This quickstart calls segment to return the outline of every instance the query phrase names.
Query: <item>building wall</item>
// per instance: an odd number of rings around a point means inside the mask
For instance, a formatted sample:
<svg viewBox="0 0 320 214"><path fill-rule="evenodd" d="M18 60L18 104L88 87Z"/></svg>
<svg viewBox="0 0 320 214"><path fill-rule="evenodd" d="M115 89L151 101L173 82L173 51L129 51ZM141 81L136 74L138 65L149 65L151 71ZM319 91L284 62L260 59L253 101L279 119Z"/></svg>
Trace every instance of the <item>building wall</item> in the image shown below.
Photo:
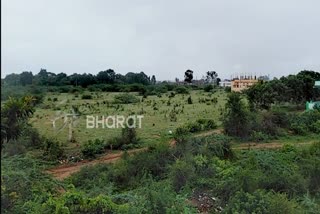
<svg viewBox="0 0 320 214"><path fill-rule="evenodd" d="M248 88L249 87L257 83L259 81L255 79L240 79L242 80L236 79L236 80L232 80L231 83L231 91L233 91L238 92Z"/></svg>

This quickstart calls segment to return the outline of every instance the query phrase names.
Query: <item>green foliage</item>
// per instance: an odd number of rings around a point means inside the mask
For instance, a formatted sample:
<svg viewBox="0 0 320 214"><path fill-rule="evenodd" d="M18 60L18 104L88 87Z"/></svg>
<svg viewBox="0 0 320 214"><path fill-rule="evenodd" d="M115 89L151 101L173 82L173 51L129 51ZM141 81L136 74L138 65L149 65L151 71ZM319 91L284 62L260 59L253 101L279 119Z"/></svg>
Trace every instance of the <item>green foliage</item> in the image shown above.
<svg viewBox="0 0 320 214"><path fill-rule="evenodd" d="M43 147L44 147L43 157L45 160L49 160L54 161L61 160L64 156L64 150L61 144L61 143L56 140L52 139L45 139Z"/></svg>
<svg viewBox="0 0 320 214"><path fill-rule="evenodd" d="M53 195L57 194L57 190L61 188L61 183L50 178L50 176L41 172L43 169L43 165L44 164L33 158L20 156L17 156L1 159L1 213L26 213L31 210L27 207L25 207L26 203L34 201L37 206L41 205L42 201L47 199L48 195Z"/></svg>
<svg viewBox="0 0 320 214"><path fill-rule="evenodd" d="M107 214L112 213L128 213L128 205L126 204L119 205L113 202L110 197L104 195L100 195L96 197L92 198L88 197L83 193L76 190L72 188L58 197L53 196L49 196L49 198L43 203L41 207L33 206L32 202L27 205L32 209L33 212L38 213L58 213L65 214L78 213L82 214L95 213Z"/></svg>
<svg viewBox="0 0 320 214"><path fill-rule="evenodd" d="M137 148L138 146L139 140L135 128L130 128L126 126L125 128L122 128L121 135L117 137L110 139L107 143L107 147L111 149L124 149L124 150L132 148Z"/></svg>
<svg viewBox="0 0 320 214"><path fill-rule="evenodd" d="M192 104L192 102L193 104L192 99L190 95L187 100L188 105L189 104Z"/></svg>
<svg viewBox="0 0 320 214"><path fill-rule="evenodd" d="M1 106L1 148L2 150L3 143L9 142L10 140L14 140L16 139L21 135L23 128L24 125L27 124L27 119L32 116L32 115L34 111L34 101L33 97L24 97L20 99L10 98L9 99L5 104Z"/></svg>
<svg viewBox="0 0 320 214"><path fill-rule="evenodd" d="M135 96L131 94L127 93L123 93L125 94L120 94L115 96L114 99L114 103L120 104L124 104L135 103L139 102L139 99Z"/></svg>
<svg viewBox="0 0 320 214"><path fill-rule="evenodd" d="M81 151L82 155L86 158L92 158L96 157L97 154L101 154L105 152L106 143L102 140L96 139L94 141L90 140L82 146Z"/></svg>
<svg viewBox="0 0 320 214"><path fill-rule="evenodd" d="M179 86L174 89L177 94L188 94L189 92L187 88L183 86Z"/></svg>
<svg viewBox="0 0 320 214"><path fill-rule="evenodd" d="M226 105L226 112L223 119L223 123L224 129L227 134L231 136L242 137L246 137L248 136L250 131L249 128L250 124L249 123L249 114L247 109L245 105L242 100L241 95L238 93L233 92L228 95L228 99Z"/></svg>
<svg viewBox="0 0 320 214"><path fill-rule="evenodd" d="M263 142L268 140L271 138L268 135L260 131L253 131L251 134L250 139L256 142Z"/></svg>
<svg viewBox="0 0 320 214"><path fill-rule="evenodd" d="M174 135L176 139L179 139L185 137L187 134L194 133L207 130L211 130L217 128L217 126L214 120L210 119L199 119L195 122L191 122L177 128L176 129Z"/></svg>
<svg viewBox="0 0 320 214"><path fill-rule="evenodd" d="M83 94L81 97L81 99L92 99L93 98L91 94Z"/></svg>
<svg viewBox="0 0 320 214"><path fill-rule="evenodd" d="M177 160L171 167L170 172L171 173L170 175L172 182L173 189L177 192L179 192L187 183L190 178L191 180L194 175L194 170L193 166L182 160Z"/></svg>
<svg viewBox="0 0 320 214"><path fill-rule="evenodd" d="M223 213L231 213L229 214L238 213L266 213L264 214L271 213L277 214L288 213L303 213L302 209L297 202L288 199L285 195L277 193L268 192L260 190L257 190L251 194L241 191L236 193L236 194L231 200L226 209Z"/></svg>
<svg viewBox="0 0 320 214"><path fill-rule="evenodd" d="M294 132L295 134L300 135L305 135L309 132L319 133L319 126L318 126L320 119L320 112L316 111L308 111L310 112L305 112L301 114L297 115L294 116L296 117L292 117L290 123L290 130Z"/></svg>
<svg viewBox="0 0 320 214"><path fill-rule="evenodd" d="M209 84L204 86L204 90L205 92L209 92L214 88L212 84Z"/></svg>

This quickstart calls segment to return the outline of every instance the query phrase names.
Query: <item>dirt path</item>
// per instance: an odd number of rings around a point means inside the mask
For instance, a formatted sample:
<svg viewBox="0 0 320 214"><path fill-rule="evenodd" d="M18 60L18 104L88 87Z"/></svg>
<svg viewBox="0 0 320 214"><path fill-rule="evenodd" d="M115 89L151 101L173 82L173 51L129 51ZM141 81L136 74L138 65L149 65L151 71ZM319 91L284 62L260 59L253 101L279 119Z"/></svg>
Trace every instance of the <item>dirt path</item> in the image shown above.
<svg viewBox="0 0 320 214"><path fill-rule="evenodd" d="M62 180L68 177L72 174L76 172L80 171L81 168L85 166L92 166L99 163L112 163L116 161L121 158L124 153L123 151L120 152L111 154L107 154L94 160L85 160L75 163L71 164L67 164L61 165L57 167L52 168L45 171L46 172L54 176L57 180ZM138 149L135 149L128 151L128 154L133 154L138 152L147 150L147 148L142 148Z"/></svg>
<svg viewBox="0 0 320 214"><path fill-rule="evenodd" d="M82 167L87 166L91 166L100 163L111 163L115 162L121 158L124 153L123 151L111 154L106 154L94 160L83 160L79 162L71 164L64 164L44 171L54 176L57 180L62 180L68 177L72 174L78 172ZM284 144L280 142L273 142L269 143L248 143L233 145L232 148L236 150L255 149L272 149L281 148ZM208 136L212 134L221 134L223 130L218 128L217 130L210 131L197 134L194 135L194 137L203 137ZM128 154L134 154L143 151L145 151L149 148L141 148L139 149L135 149L128 151ZM177 141L173 139L168 142L170 146L175 146ZM311 140L310 142L301 143L297 143L294 145L309 145L313 143Z"/></svg>
<svg viewBox="0 0 320 214"><path fill-rule="evenodd" d="M121 152L110 154L106 154L94 160L83 160L79 162L70 164L71 163L61 165L47 170L45 172L50 174L54 176L57 180L62 180L68 177L72 174L78 172L82 167L87 166L91 166L100 163L112 163L120 159L124 153L122 150ZM216 130L200 133L193 136L198 137L208 136L215 133L218 134L222 133L222 132L221 128ZM129 154L133 154L138 152L147 150L149 148L142 148L138 149L135 149L128 151ZM170 146L174 146L177 142L173 139L169 141Z"/></svg>
<svg viewBox="0 0 320 214"><path fill-rule="evenodd" d="M235 145L232 148L236 150L260 149L273 149L282 148L284 144L285 143L277 142L272 142L270 143L247 143ZM313 141L309 141L309 142L300 143L296 143L293 145L300 146L305 145L309 145L313 143Z"/></svg>

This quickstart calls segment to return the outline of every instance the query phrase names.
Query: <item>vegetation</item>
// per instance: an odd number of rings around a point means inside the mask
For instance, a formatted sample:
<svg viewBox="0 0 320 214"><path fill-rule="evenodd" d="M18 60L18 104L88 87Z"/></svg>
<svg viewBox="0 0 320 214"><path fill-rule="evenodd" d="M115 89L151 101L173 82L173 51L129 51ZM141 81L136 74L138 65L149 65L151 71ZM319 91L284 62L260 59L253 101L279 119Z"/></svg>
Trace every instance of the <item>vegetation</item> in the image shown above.
<svg viewBox="0 0 320 214"><path fill-rule="evenodd" d="M320 137L320 110L304 111L299 107L304 100L316 99L318 92L309 86L318 77L316 73L305 71L276 80L255 85L243 94L226 91L215 86L219 80L214 72L208 72L208 82L212 82L212 88L208 86L202 87L188 85L180 86L164 83L158 84L154 75L151 79L142 73L136 74L132 73L122 76L109 69L95 76L90 74L77 75L49 74L44 69L34 77L29 71L19 75L11 75L6 78L6 87L16 87L18 92L15 97L3 97L1 109L1 208L1 213L205 213L318 213L320 201ZM143 128L131 128L132 120L123 129L86 129L85 120L88 115L144 115ZM26 89L24 94L21 88L31 87L31 84L49 86L41 92L42 99L35 100ZM189 69L186 73L186 82L192 82L193 72ZM284 97L276 90L284 86ZM58 177L60 172L73 174L63 177ZM73 141L67 141L68 133L72 133ZM295 87L296 83L303 84L303 87ZM300 95L294 98L293 94Z"/></svg>

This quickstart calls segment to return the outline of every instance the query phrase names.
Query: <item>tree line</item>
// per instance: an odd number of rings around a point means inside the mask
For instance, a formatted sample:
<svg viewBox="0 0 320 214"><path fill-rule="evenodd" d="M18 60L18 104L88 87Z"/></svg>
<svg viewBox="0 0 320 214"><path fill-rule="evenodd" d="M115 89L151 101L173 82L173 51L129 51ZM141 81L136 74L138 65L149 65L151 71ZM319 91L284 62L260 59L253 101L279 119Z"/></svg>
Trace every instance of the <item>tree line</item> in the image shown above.
<svg viewBox="0 0 320 214"><path fill-rule="evenodd" d="M245 93L249 101L251 109L270 109L272 104L286 103L300 104L306 101L314 101L320 99L320 90L315 88L314 87L315 81L320 81L320 73L314 71L304 70L295 75L290 75L286 77L282 77L279 79L276 78L270 81L261 81L246 90Z"/></svg>
<svg viewBox="0 0 320 214"><path fill-rule="evenodd" d="M75 73L71 75L68 75L64 73L54 74L56 73L49 72L45 69L41 69L39 73L35 75L30 71L25 71L20 74L10 74L6 76L3 80L5 84L12 85L20 85L24 86L34 84L32 85L47 86L62 86L67 85L80 86L85 88L90 85L99 84L131 84L135 83L145 85L150 85L156 83L156 79L155 74L151 77L147 75L143 72L137 73L130 72L125 75L118 73L111 69L101 71L96 75L84 73L85 74L79 74Z"/></svg>

